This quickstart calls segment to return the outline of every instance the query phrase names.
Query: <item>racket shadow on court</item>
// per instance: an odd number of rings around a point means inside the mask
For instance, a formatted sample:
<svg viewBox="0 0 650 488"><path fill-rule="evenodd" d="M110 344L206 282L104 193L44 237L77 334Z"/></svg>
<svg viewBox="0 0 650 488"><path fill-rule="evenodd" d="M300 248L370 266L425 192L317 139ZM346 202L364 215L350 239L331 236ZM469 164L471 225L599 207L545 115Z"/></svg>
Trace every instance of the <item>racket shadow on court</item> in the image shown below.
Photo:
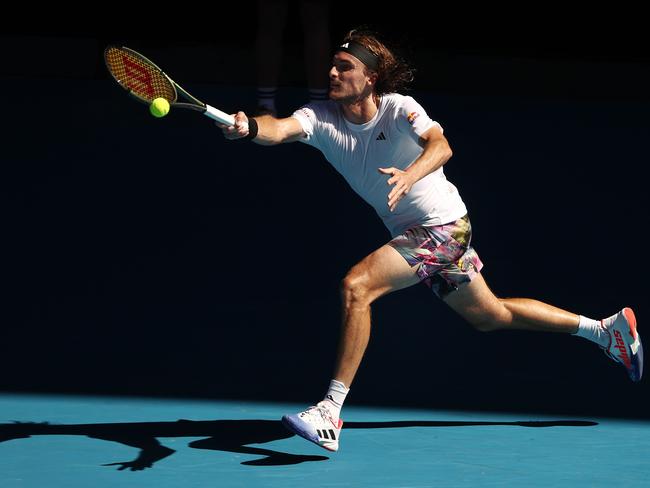
<svg viewBox="0 0 650 488"><path fill-rule="evenodd" d="M154 463L172 455L176 451L161 444L156 437L207 437L202 439L189 442L188 447L262 456L240 464L250 466L277 466L329 460L327 456L292 454L270 449L249 446L290 438L295 436L282 426L281 421L269 420L232 420L194 421L183 419L173 422L74 424L24 423L0 424L0 442L49 435L78 435L96 439L120 443L140 450L135 460L108 463L102 466L117 466L119 470L139 471L152 467ZM421 427L515 426L530 428L555 427L580 427L597 426L598 422L568 420L549 421L490 422L486 421L397 421L375 422L345 422L345 430Z"/></svg>

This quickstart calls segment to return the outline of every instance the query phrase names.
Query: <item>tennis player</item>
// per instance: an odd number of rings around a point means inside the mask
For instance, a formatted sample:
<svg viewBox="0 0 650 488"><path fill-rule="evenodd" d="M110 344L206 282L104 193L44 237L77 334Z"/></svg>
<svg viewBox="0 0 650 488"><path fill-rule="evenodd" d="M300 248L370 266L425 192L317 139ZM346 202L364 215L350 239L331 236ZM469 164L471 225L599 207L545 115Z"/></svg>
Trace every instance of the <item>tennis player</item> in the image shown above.
<svg viewBox="0 0 650 488"><path fill-rule="evenodd" d="M368 344L371 326L371 304L381 296L423 282L443 301L479 331L514 329L572 334L590 340L602 348L607 356L624 366L631 380L637 382L642 378L643 350L633 311L627 307L607 318L595 320L528 298L497 298L481 276L482 262L471 244L472 230L466 207L456 187L444 176L443 167L453 155L440 123L431 119L415 99L397 93L412 79L412 71L372 33L351 31L335 52L329 75L329 100L309 103L294 112L290 117L278 119L268 115L249 119L243 111L235 114L235 126L220 126L227 139L248 138L262 146L299 141L316 147L364 200L374 207L391 234L391 240L371 253L350 269L341 284L343 321L333 378L322 401L300 413L283 416L283 424L293 432L331 451L338 451L342 423L340 412Z"/></svg>

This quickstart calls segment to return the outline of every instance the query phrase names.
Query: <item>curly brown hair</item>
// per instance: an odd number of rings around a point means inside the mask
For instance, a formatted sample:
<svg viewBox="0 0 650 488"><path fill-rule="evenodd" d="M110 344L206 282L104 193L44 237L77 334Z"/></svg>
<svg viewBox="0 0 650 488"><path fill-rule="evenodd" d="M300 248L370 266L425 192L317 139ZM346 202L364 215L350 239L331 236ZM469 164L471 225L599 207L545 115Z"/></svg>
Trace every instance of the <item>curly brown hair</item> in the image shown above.
<svg viewBox="0 0 650 488"><path fill-rule="evenodd" d="M384 42L380 41L375 33L369 30L363 29L353 29L345 35L343 42L351 42L353 41L362 45L371 52L378 57L379 63L378 68L376 72L378 76L375 86L375 94L380 95L391 93L395 93L405 89L414 80L414 70L407 65L406 62L399 58Z"/></svg>

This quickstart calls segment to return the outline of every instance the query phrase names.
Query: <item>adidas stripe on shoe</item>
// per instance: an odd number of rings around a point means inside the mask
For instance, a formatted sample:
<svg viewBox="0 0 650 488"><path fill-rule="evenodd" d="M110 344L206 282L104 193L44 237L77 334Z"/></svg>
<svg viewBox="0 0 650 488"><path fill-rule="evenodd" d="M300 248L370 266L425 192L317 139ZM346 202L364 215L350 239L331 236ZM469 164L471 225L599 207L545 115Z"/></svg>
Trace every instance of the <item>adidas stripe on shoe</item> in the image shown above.
<svg viewBox="0 0 650 488"><path fill-rule="evenodd" d="M339 447L339 443L340 433L344 422L340 419L335 420L324 402L320 402L315 406L310 407L306 410L297 414L282 416L282 422L285 427L292 432L330 451L336 452Z"/></svg>

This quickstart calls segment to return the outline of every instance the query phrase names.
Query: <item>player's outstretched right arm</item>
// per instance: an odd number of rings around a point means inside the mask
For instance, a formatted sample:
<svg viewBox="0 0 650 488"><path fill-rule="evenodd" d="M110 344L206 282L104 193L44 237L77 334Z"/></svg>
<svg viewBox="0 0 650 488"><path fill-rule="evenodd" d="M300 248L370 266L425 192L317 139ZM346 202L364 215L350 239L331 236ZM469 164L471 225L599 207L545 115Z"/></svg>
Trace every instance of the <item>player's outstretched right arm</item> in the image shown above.
<svg viewBox="0 0 650 488"><path fill-rule="evenodd" d="M216 124L221 128L226 139L233 140L247 138L260 145L274 145L282 143L293 142L298 140L304 136L302 127L298 120L293 117L289 117L280 119L267 115L252 118L248 118L245 113L241 111L233 115L235 119L235 126L228 126L218 123Z"/></svg>

